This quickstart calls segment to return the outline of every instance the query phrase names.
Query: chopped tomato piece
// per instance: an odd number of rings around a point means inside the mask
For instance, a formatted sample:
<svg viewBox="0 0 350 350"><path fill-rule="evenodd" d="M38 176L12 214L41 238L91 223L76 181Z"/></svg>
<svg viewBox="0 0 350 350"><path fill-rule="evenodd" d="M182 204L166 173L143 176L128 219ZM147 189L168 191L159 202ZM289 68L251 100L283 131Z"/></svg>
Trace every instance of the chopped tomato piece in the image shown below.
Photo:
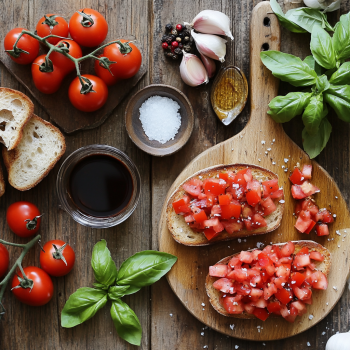
<svg viewBox="0 0 350 350"><path fill-rule="evenodd" d="M298 314L300 316L306 313L307 311L306 306L303 302L299 301L295 301L291 303L291 307L292 305L296 310L297 308Z"/></svg>
<svg viewBox="0 0 350 350"><path fill-rule="evenodd" d="M220 223L222 223L226 231L230 234L237 232L243 229L244 224L243 223L241 220L224 220Z"/></svg>
<svg viewBox="0 0 350 350"><path fill-rule="evenodd" d="M230 272L227 276L229 278L234 280L238 282L243 282L247 280L248 276L247 272L242 269L238 269L236 268Z"/></svg>
<svg viewBox="0 0 350 350"><path fill-rule="evenodd" d="M228 293L232 294L236 292L235 291L232 280L231 280L227 278L220 278L213 283L213 287L218 290L224 293Z"/></svg>
<svg viewBox="0 0 350 350"><path fill-rule="evenodd" d="M285 265L282 264L282 265L276 268L276 272L275 272L277 277L281 277L288 278L290 274L290 268L285 266Z"/></svg>
<svg viewBox="0 0 350 350"><path fill-rule="evenodd" d="M311 222L309 226L304 233L309 234L316 224L316 222L312 220L311 221Z"/></svg>
<svg viewBox="0 0 350 350"><path fill-rule="evenodd" d="M281 248L281 253L280 253L282 257L288 257L292 254L293 254L295 250L295 246L294 243L289 241L288 243Z"/></svg>
<svg viewBox="0 0 350 350"><path fill-rule="evenodd" d="M270 197L266 197L260 201L260 203L264 209L264 215L266 216L274 212L277 208L275 204L271 198Z"/></svg>
<svg viewBox="0 0 350 350"><path fill-rule="evenodd" d="M292 323L294 322L296 317L297 317L297 311L292 313L290 309L289 311L287 307L283 305L281 309L281 313L282 317L286 319L288 322ZM295 308L292 309L296 310Z"/></svg>
<svg viewBox="0 0 350 350"><path fill-rule="evenodd" d="M258 262L260 266L265 268L265 267L273 265L272 261L271 260L265 252L261 252L258 256Z"/></svg>
<svg viewBox="0 0 350 350"><path fill-rule="evenodd" d="M185 196L180 199L172 203L174 209L177 215L178 214L184 214L192 212L189 206L190 198L187 196Z"/></svg>
<svg viewBox="0 0 350 350"><path fill-rule="evenodd" d="M322 208L319 212L322 216L322 220L320 220L324 223L330 223L334 222L334 219L331 214L328 210L324 208L323 210Z"/></svg>
<svg viewBox="0 0 350 350"><path fill-rule="evenodd" d="M239 259L243 262L249 264L253 261L253 254L249 252L245 251L241 251L240 256L239 254Z"/></svg>
<svg viewBox="0 0 350 350"><path fill-rule="evenodd" d="M302 248L298 251L296 255L302 255L309 254L309 251L308 247L304 247Z"/></svg>
<svg viewBox="0 0 350 350"><path fill-rule="evenodd" d="M277 288L275 284L272 282L270 283L268 283L264 288L264 299L267 300L277 292Z"/></svg>
<svg viewBox="0 0 350 350"><path fill-rule="evenodd" d="M219 196L219 204L222 205L229 205L230 203L230 199L231 201L232 196L230 196L227 194L223 195L225 194Z"/></svg>
<svg viewBox="0 0 350 350"><path fill-rule="evenodd" d="M302 205L302 210L309 211L311 216L315 216L319 211L319 209L317 205L310 199L304 199L302 202L301 207Z"/></svg>
<svg viewBox="0 0 350 350"><path fill-rule="evenodd" d="M204 229L204 234L205 236L209 241L219 235L219 232L217 232L212 228L206 228L208 229Z"/></svg>
<svg viewBox="0 0 350 350"><path fill-rule="evenodd" d="M250 220L251 220L254 214L254 212L252 208L246 203L245 203L242 209L242 214L243 218Z"/></svg>
<svg viewBox="0 0 350 350"><path fill-rule="evenodd" d="M188 215L186 216L185 217L185 222L187 223L191 223L195 221L194 217L192 216L194 215Z"/></svg>
<svg viewBox="0 0 350 350"><path fill-rule="evenodd" d="M261 320L264 321L269 317L269 313L265 310L267 309L257 308L255 308L254 313L253 311L254 316L255 316Z"/></svg>
<svg viewBox="0 0 350 350"><path fill-rule="evenodd" d="M236 282L235 283L234 287L235 286L237 294L239 295L246 296L250 294L251 290L251 288L246 284L242 285L244 284Z"/></svg>
<svg viewBox="0 0 350 350"><path fill-rule="evenodd" d="M267 310L268 308L269 313L273 313L279 315L281 315L281 310L282 306L279 301L274 301L276 302L270 302L267 306Z"/></svg>
<svg viewBox="0 0 350 350"><path fill-rule="evenodd" d="M291 182L295 185L301 185L305 179L300 170L298 169L300 168L295 168L292 174L289 178Z"/></svg>
<svg viewBox="0 0 350 350"><path fill-rule="evenodd" d="M233 183L237 184L241 187L243 187L245 188L247 184L247 180L246 182L244 175L247 173L248 169L249 168L245 168L237 172L237 173L234 179Z"/></svg>
<svg viewBox="0 0 350 350"><path fill-rule="evenodd" d="M247 189L246 196L248 204L252 206L255 206L260 202L261 198L261 186L258 180L251 180L247 185Z"/></svg>
<svg viewBox="0 0 350 350"><path fill-rule="evenodd" d="M301 185L292 185L291 192L294 199L302 199L307 197L307 196L303 191L300 186Z"/></svg>
<svg viewBox="0 0 350 350"><path fill-rule="evenodd" d="M229 265L233 268L240 268L242 264L242 263L238 257L234 257L229 261Z"/></svg>
<svg viewBox="0 0 350 350"><path fill-rule="evenodd" d="M259 298L261 299L253 300L251 303L251 305L255 306L255 307L263 309L267 307L267 303L265 299L263 298Z"/></svg>
<svg viewBox="0 0 350 350"><path fill-rule="evenodd" d="M226 311L230 314L240 314L244 311L243 304L240 300L239 302L235 297L226 297L221 300L223 300L222 303Z"/></svg>
<svg viewBox="0 0 350 350"><path fill-rule="evenodd" d="M279 190L278 181L278 179L272 179L274 180L269 180L262 182L262 185L264 189L264 197L266 197L266 195L270 195L270 194L275 192Z"/></svg>
<svg viewBox="0 0 350 350"><path fill-rule="evenodd" d="M212 227L215 232L218 233L222 232L224 229L224 228L223 224L219 221L220 222L216 225L212 225L214 226Z"/></svg>
<svg viewBox="0 0 350 350"><path fill-rule="evenodd" d="M211 219L210 219L203 221L203 225L206 227L213 227L219 224L219 219L217 218L213 218Z"/></svg>
<svg viewBox="0 0 350 350"><path fill-rule="evenodd" d="M312 297L310 297L310 299L303 300L304 303L307 304L312 305Z"/></svg>
<svg viewBox="0 0 350 350"><path fill-rule="evenodd" d="M252 224L253 228L267 227L267 223L265 219L259 214L254 214L252 220Z"/></svg>
<svg viewBox="0 0 350 350"><path fill-rule="evenodd" d="M285 305L289 303L293 298L293 293L290 291L283 288L282 289L278 289L276 293L275 292L275 297L283 304Z"/></svg>
<svg viewBox="0 0 350 350"><path fill-rule="evenodd" d="M241 200L244 196L244 188L240 186L237 184L233 183L232 186L227 189L227 192L231 193L234 199L239 200Z"/></svg>
<svg viewBox="0 0 350 350"><path fill-rule="evenodd" d="M305 276L302 274L298 272L294 272L291 277L291 281L290 283L292 287L300 287L305 280Z"/></svg>
<svg viewBox="0 0 350 350"><path fill-rule="evenodd" d="M243 304L244 310L249 314L254 314L254 312L256 308L253 306L249 304Z"/></svg>
<svg viewBox="0 0 350 350"><path fill-rule="evenodd" d="M228 269L227 265L225 264L217 264L213 266L210 266L209 269L209 275L213 277L226 277Z"/></svg>
<svg viewBox="0 0 350 350"><path fill-rule="evenodd" d="M241 211L241 206L238 201L234 200L231 204L225 205L220 205L221 207L221 218L224 219L229 219L234 218L238 219L240 217Z"/></svg>
<svg viewBox="0 0 350 350"><path fill-rule="evenodd" d="M307 230L312 223L310 212L302 210L300 213L295 225L295 228L299 231L303 233L303 232L307 231Z"/></svg>
<svg viewBox="0 0 350 350"><path fill-rule="evenodd" d="M303 177L308 180L311 179L312 167L312 165L308 165L306 163L303 167L302 172Z"/></svg>
<svg viewBox="0 0 350 350"><path fill-rule="evenodd" d="M295 256L295 258L293 262L293 265L298 268L302 267L306 267L307 266L311 263L310 258L311 257L307 254L303 254L305 255L299 255Z"/></svg>
<svg viewBox="0 0 350 350"><path fill-rule="evenodd" d="M246 229L246 230L251 231L249 230L253 230L252 224L251 220L246 219L242 220L244 221L244 225Z"/></svg>
<svg viewBox="0 0 350 350"><path fill-rule="evenodd" d="M258 299L259 299L264 296L264 291L260 289L256 288L253 287L251 290L250 296L253 298Z"/></svg>
<svg viewBox="0 0 350 350"><path fill-rule="evenodd" d="M200 180L196 178L193 178L188 181L182 186L185 191L194 197L196 197L200 194L202 190L203 182Z"/></svg>
<svg viewBox="0 0 350 350"><path fill-rule="evenodd" d="M312 251L311 253L310 251L310 259L318 261L322 261L324 260L324 256L320 253L316 251Z"/></svg>
<svg viewBox="0 0 350 350"><path fill-rule="evenodd" d="M295 208L294 214L299 215L302 210L302 205L301 201L298 201Z"/></svg>
<svg viewBox="0 0 350 350"><path fill-rule="evenodd" d="M204 210L200 210L195 213L193 213L193 216L196 222L200 222L207 221L207 219L208 219L206 214Z"/></svg>
<svg viewBox="0 0 350 350"><path fill-rule="evenodd" d="M310 276L311 282L312 287L316 289L321 289L326 290L328 286L328 282L326 276L320 271L316 271Z"/></svg>
<svg viewBox="0 0 350 350"><path fill-rule="evenodd" d="M329 231L328 226L329 225L321 223L316 225L316 234L319 236L324 236L329 235Z"/></svg>
<svg viewBox="0 0 350 350"><path fill-rule="evenodd" d="M211 216L222 216L220 215L221 213L221 209L220 205L213 205L211 209Z"/></svg>
<svg viewBox="0 0 350 350"><path fill-rule="evenodd" d="M283 190L281 189L279 190L278 190L274 192L269 195L271 199L279 199L283 197Z"/></svg>
<svg viewBox="0 0 350 350"><path fill-rule="evenodd" d="M307 288L292 287L293 292L298 299L301 300L305 300L310 299L310 298L312 294L311 290Z"/></svg>
<svg viewBox="0 0 350 350"><path fill-rule="evenodd" d="M226 184L226 183L224 180L220 179L206 179L204 182L204 190L206 194L212 194L216 196L218 196L222 194L225 194Z"/></svg>
<svg viewBox="0 0 350 350"><path fill-rule="evenodd" d="M306 196L310 196L315 193L321 191L317 187L307 181L305 181L300 187L303 192Z"/></svg>

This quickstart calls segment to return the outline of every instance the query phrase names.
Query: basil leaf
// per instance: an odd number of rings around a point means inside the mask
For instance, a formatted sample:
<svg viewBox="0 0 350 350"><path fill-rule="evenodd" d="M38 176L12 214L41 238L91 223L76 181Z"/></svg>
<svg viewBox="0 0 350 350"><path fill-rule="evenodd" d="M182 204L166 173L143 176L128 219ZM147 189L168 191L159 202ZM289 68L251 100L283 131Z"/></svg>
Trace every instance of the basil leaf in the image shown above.
<svg viewBox="0 0 350 350"><path fill-rule="evenodd" d="M267 112L276 122L281 123L288 122L297 115L301 114L303 110L309 102L312 93L292 92L284 96L278 96L272 100L269 105L270 110Z"/></svg>
<svg viewBox="0 0 350 350"><path fill-rule="evenodd" d="M282 26L294 33L305 33L308 32L293 22L287 19L282 10L280 6L276 0L270 0L270 5L273 11L279 20Z"/></svg>
<svg viewBox="0 0 350 350"><path fill-rule="evenodd" d="M264 65L271 71L274 76L295 86L307 86L315 84L317 76L316 72L310 68L308 64L304 62L298 57L288 54L277 51L270 50L272 51L263 51L259 54Z"/></svg>
<svg viewBox="0 0 350 350"><path fill-rule="evenodd" d="M336 60L342 62L350 57L350 15L349 13L340 17L340 21L336 25L334 34L332 38L333 45L335 50Z"/></svg>
<svg viewBox="0 0 350 350"><path fill-rule="evenodd" d="M108 297L113 300L116 300L124 296L126 291L128 290L130 286L113 286L109 288L108 293Z"/></svg>
<svg viewBox="0 0 350 350"><path fill-rule="evenodd" d="M117 283L120 285L129 285L139 287L147 286L157 281L168 272L177 260L177 257L166 253L149 250L137 253L124 261L120 268L117 279Z"/></svg>
<svg viewBox="0 0 350 350"><path fill-rule="evenodd" d="M323 29L319 26L314 26L312 31L310 47L312 53L317 63L323 67L327 69L333 69L336 65L335 54L331 38L329 34Z"/></svg>
<svg viewBox="0 0 350 350"><path fill-rule="evenodd" d="M118 273L114 262L111 257L110 251L107 247L107 244L105 240L101 240L100 242L96 243L93 249L91 264L94 271L95 279L102 284L107 285L107 286L112 285L115 281Z"/></svg>
<svg viewBox="0 0 350 350"><path fill-rule="evenodd" d="M142 328L137 316L131 308L125 303L118 299L115 301L113 301L111 309L111 316L118 334L121 338L125 340L131 344L140 346L141 342L142 334Z"/></svg>
<svg viewBox="0 0 350 350"><path fill-rule="evenodd" d="M97 290L92 288L80 288L74 293L70 296L65 305L62 311L61 316L61 326L66 328L70 328L80 324L84 322L94 316L98 310L102 308L107 302L107 292L101 290Z"/></svg>
<svg viewBox="0 0 350 350"><path fill-rule="evenodd" d="M141 287L131 286L130 286L125 293L125 295L129 295L133 294L137 292L141 289Z"/></svg>
<svg viewBox="0 0 350 350"><path fill-rule="evenodd" d="M302 134L303 143L303 147L305 151L309 156L312 159L319 155L326 145L329 139L332 129L332 127L327 118L323 118L320 124L318 133L314 135L310 135L304 127Z"/></svg>
<svg viewBox="0 0 350 350"><path fill-rule="evenodd" d="M318 77L316 81L316 88L319 93L328 90L330 86L330 84L328 80L326 75L321 75L323 76Z"/></svg>
<svg viewBox="0 0 350 350"><path fill-rule="evenodd" d="M336 113L338 117L342 120L346 122L350 122L350 85L344 85L336 86L332 85L324 94L324 98L327 103L331 106Z"/></svg>
<svg viewBox="0 0 350 350"><path fill-rule="evenodd" d="M342 64L337 71L333 73L329 81L331 84L336 85L344 85L350 82L350 62L346 62Z"/></svg>
<svg viewBox="0 0 350 350"><path fill-rule="evenodd" d="M103 284L99 283L93 283L93 286L98 289L104 290L108 290L109 287Z"/></svg>
<svg viewBox="0 0 350 350"><path fill-rule="evenodd" d="M333 30L332 26L328 23L326 15L318 10L310 8L304 7L306 8L300 8L292 9L287 12L285 16L286 18L310 33L312 32L314 26L319 26L328 30Z"/></svg>
<svg viewBox="0 0 350 350"><path fill-rule="evenodd" d="M316 72L317 76L321 76L324 72L324 68L317 63L312 55L308 56L304 59L304 61L305 63L309 65L308 66Z"/></svg>
<svg viewBox="0 0 350 350"><path fill-rule="evenodd" d="M323 114L323 98L321 93L320 95L312 96L309 103L306 107L304 112L302 116L302 119L305 126L306 131L311 135L313 135L317 133L319 128L320 123L324 115Z"/></svg>

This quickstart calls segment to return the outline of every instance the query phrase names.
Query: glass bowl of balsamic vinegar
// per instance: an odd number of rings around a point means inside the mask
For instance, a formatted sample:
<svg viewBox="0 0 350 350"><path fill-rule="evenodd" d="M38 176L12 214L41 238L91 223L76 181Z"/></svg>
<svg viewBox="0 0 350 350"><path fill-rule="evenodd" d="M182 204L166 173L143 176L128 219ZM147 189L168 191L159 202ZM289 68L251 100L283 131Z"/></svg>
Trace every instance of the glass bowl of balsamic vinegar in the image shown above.
<svg viewBox="0 0 350 350"><path fill-rule="evenodd" d="M141 190L141 182L139 173L136 167L126 154L115 148L107 145L90 145L81 148L75 151L64 161L59 170L56 184L57 192L62 209L69 213L75 221L85 226L96 228L108 228L119 224L127 219L134 211L138 203Z"/></svg>

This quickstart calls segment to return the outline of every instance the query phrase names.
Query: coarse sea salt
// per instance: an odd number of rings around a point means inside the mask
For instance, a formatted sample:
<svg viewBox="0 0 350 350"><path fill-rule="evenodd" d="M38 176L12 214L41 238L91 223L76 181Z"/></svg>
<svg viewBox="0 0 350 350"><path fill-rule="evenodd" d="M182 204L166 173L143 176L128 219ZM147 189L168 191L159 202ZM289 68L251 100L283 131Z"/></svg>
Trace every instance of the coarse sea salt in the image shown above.
<svg viewBox="0 0 350 350"><path fill-rule="evenodd" d="M181 116L179 112L180 106L177 102L167 97L156 96L149 97L142 105L139 110L140 114L140 119L143 129L149 140L154 140L164 144L170 140L173 140L181 125Z"/></svg>

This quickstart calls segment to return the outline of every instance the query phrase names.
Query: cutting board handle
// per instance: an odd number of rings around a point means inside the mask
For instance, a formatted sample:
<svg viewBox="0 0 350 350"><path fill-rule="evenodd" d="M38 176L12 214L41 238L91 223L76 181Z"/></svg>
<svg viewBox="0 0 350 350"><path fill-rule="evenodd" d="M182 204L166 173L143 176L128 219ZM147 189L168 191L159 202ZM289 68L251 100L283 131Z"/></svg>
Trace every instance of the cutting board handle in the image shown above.
<svg viewBox="0 0 350 350"><path fill-rule="evenodd" d="M250 88L251 116L246 128L252 128L267 131L271 131L271 128L282 128L281 125L274 122L266 114L270 100L277 96L278 90L279 80L273 76L269 70L262 64L260 57L260 52L265 50L280 50L280 44L281 34L278 20L271 8L269 1L264 1L256 5L252 13L251 21L250 40Z"/></svg>

